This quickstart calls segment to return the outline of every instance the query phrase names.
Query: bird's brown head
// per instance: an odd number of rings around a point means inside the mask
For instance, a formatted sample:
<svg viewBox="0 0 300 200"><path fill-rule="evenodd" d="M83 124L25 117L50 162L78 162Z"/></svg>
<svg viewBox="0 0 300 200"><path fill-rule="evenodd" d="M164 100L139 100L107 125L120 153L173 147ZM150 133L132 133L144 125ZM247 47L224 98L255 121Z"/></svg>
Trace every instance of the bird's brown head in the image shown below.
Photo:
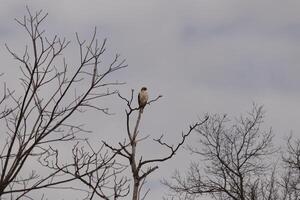
<svg viewBox="0 0 300 200"><path fill-rule="evenodd" d="M146 91L148 89L146 87L142 87L141 90L142 91Z"/></svg>

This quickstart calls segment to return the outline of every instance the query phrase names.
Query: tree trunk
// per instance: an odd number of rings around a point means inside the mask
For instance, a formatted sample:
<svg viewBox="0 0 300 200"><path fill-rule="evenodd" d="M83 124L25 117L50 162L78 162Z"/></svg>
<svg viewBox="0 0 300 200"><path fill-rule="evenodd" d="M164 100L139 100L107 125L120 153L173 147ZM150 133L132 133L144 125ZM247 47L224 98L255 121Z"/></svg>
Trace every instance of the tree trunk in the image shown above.
<svg viewBox="0 0 300 200"><path fill-rule="evenodd" d="M140 181L138 179L134 179L133 193L132 200L139 200L139 187Z"/></svg>
<svg viewBox="0 0 300 200"><path fill-rule="evenodd" d="M132 148L131 161L131 167L133 175L134 183L133 187L133 191L132 200L139 200L139 188L140 184L139 173L139 169L137 168L136 159L136 147L137 141L136 141L138 133L138 127L141 119L141 115L142 113L140 109L139 112L137 120L133 134L131 144Z"/></svg>

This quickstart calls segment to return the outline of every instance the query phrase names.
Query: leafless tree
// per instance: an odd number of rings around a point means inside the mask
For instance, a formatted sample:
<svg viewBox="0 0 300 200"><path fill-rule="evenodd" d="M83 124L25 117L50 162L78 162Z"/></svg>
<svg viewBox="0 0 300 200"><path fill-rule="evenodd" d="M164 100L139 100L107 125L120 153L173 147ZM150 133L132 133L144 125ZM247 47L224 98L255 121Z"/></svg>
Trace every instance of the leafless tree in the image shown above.
<svg viewBox="0 0 300 200"><path fill-rule="evenodd" d="M295 138L295 137L290 136L288 139L287 144L287 150L284 154L283 156L283 160L284 164L283 165L285 170L281 180L280 183L280 187L281 185L283 191L282 194L282 199L285 200L293 200L300 199L300 140Z"/></svg>
<svg viewBox="0 0 300 200"><path fill-rule="evenodd" d="M260 188L257 188L257 191L260 191L262 199L265 200L296 200L300 199L300 140L294 137L290 136L287 141L286 147L283 151L282 161L279 167L275 166L270 178L261 183Z"/></svg>
<svg viewBox="0 0 300 200"><path fill-rule="evenodd" d="M130 98L125 98L119 94L119 97L126 102L127 106L126 115L127 135L127 139L124 140L124 142L118 142L119 147L114 147L104 141L104 144L108 147L115 153L123 158L125 158L130 166L133 183L131 187L132 189L132 200L141 200L145 199L149 191L142 193L142 189L145 183L147 177L156 170L158 169L158 163L167 161L172 158L179 149L184 143L186 139L191 133L195 129L205 122L207 118L200 122L194 124L190 126L186 133L182 133L180 141L175 145L170 145L163 141L163 134L159 139L152 139L161 146L165 154L160 157L155 158L151 159L145 159L143 155L137 156L137 145L148 138L149 136L142 137L139 133L139 127L140 123L143 113L140 108L133 105L134 90L132 90ZM149 105L157 100L163 96L159 96L156 98L151 100L146 104ZM131 127L132 120L135 120L134 128ZM134 115L137 111L137 117L136 122L134 116Z"/></svg>
<svg viewBox="0 0 300 200"><path fill-rule="evenodd" d="M199 136L199 146L189 146L188 149L193 153L200 156L201 162L193 162L185 176L178 172L175 173L171 181L163 181L175 194L179 199L195 199L202 195L208 195L215 199L251 200L266 199L276 199L274 191L277 186L275 186L276 180L274 174L267 173L271 171L269 163L270 156L276 150L273 148L272 141L273 136L271 130L265 131L261 131L261 124L263 121L264 115L262 107L254 106L252 110L248 115L240 117L233 122L225 115L221 116L217 115L212 116L206 121L204 125L197 128Z"/></svg>
<svg viewBox="0 0 300 200"><path fill-rule="evenodd" d="M81 141L77 134L87 132L77 123L72 121L72 117L77 117L87 109L95 109L108 115L108 109L99 105L97 100L117 93L114 87L123 84L115 81L110 82L111 76L114 72L126 67L123 60L119 61L119 55L115 56L107 66L101 65L106 51L106 38L101 42L96 39L96 30L89 41L82 41L76 33L79 53L78 57L79 62L69 67L64 59L63 55L70 43L67 39L56 36L50 38L45 36L46 32L41 28L47 16L43 11L33 13L27 8L28 14L21 19L16 19L17 23L23 28L30 40L23 53L19 54L6 45L7 51L20 63L22 92L4 87L4 94L0 101L2 109L0 116L3 122L1 134L0 165L0 198L20 199L31 198L30 193L35 190L49 188L65 188L61 185L76 180L86 184L89 191L86 198L91 199L97 195L105 199L126 195L127 193L124 179L117 179L116 175L124 170L124 167L115 161L115 155L101 149L96 150L85 140ZM72 159L67 160L55 145L74 143L71 153ZM39 169L34 169L29 173L24 169L30 165L34 166L39 163L39 168L47 169L47 174L39 173Z"/></svg>

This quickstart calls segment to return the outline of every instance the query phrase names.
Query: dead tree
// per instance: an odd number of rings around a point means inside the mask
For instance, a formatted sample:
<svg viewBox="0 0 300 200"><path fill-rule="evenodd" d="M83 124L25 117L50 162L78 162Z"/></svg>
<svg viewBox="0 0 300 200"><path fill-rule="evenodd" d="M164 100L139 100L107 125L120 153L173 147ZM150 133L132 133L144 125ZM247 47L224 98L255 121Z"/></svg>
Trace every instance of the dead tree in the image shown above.
<svg viewBox="0 0 300 200"><path fill-rule="evenodd" d="M254 106L253 110L245 117L241 117L233 123L226 115L221 116L217 115L211 116L208 121L197 129L199 137L199 146L188 146L189 151L196 155L198 155L201 161L192 163L185 176L178 172L176 172L170 181L163 181L170 189L174 195L181 199L194 199L202 195L209 195L215 199L250 200L264 199L261 192L262 188L271 191L275 188L271 185L266 185L262 187L268 177L265 177L266 173L270 170L269 166L268 158L275 150L272 145L272 140L273 136L271 130L266 131L262 131L260 126L264 118L262 107ZM268 192L264 191L265 197L268 197ZM273 175L273 180L267 183L275 182Z"/></svg>
<svg viewBox="0 0 300 200"><path fill-rule="evenodd" d="M120 156L126 159L131 169L131 173L133 182L131 186L132 190L132 200L141 200L145 199L146 195L148 194L149 190L142 194L142 188L144 185L147 177L156 170L158 169L158 163L167 161L172 158L179 149L184 143L186 139L192 132L195 129L205 122L207 118L200 122L194 124L190 126L186 133L182 133L180 141L175 145L170 145L163 141L163 135L159 138L153 140L161 145L162 149L166 152L164 156L158 158L150 159L146 159L141 155L139 158L137 155L137 145L148 138L148 136L142 138L139 134L139 125L143 114L140 108L133 105L134 90L132 90L130 99L124 97L119 94L119 97L126 102L127 106L126 113L127 139L123 142L118 142L119 147L114 147L110 145L104 141L104 144L108 147L115 153ZM133 129L130 125L133 117L136 111L138 115ZM147 104L148 106L162 97L161 95L156 98L151 100Z"/></svg>
<svg viewBox="0 0 300 200"><path fill-rule="evenodd" d="M108 89L122 83L109 80L114 72L126 67L123 60L119 61L119 55L112 59L108 66L100 65L104 58L106 50L106 38L101 42L96 39L96 29L89 41L82 41L76 33L79 55L78 53L79 62L69 67L62 55L71 42L57 36L51 38L45 37L46 33L41 28L47 16L41 11L32 14L27 8L28 14L21 19L16 19L17 23L23 28L30 40L23 53L19 54L6 45L7 50L20 64L20 69L22 73L20 80L23 92L6 88L1 103L3 110L0 115L6 128L1 132L0 171L0 199L11 196L11 199L18 199L29 196L31 191L59 186L75 180L89 180L89 186L93 186L91 194L100 196L105 194L98 190L108 178L112 177L122 170L116 163L113 155L109 155L108 152L92 151L92 147L89 154L78 148L80 144L75 144L72 151L72 159L68 162L59 163L60 154L56 145L63 143L81 142L77 135L85 132L81 125L72 122L71 117L76 116L89 109L95 109L106 114L108 113L108 109L98 104L96 100L115 94L116 90ZM37 169L30 172L23 170L29 165L41 164ZM40 174L38 169L43 167L48 169L48 174ZM110 187L114 189L123 184L122 181ZM99 175L97 181L90 177L97 174ZM115 194L123 195L122 191ZM91 184L96 181L96 184Z"/></svg>

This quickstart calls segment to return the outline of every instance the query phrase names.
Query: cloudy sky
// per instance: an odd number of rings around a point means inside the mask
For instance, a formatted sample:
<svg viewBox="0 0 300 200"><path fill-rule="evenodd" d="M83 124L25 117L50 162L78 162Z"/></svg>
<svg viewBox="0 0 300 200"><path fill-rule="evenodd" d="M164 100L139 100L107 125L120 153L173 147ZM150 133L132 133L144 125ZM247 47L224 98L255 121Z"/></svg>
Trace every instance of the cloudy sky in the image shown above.
<svg viewBox="0 0 300 200"><path fill-rule="evenodd" d="M108 47L110 51L120 53L130 67L115 75L114 79L128 83L119 89L125 95L129 95L131 88L137 90L142 86L147 86L151 97L162 94L164 98L146 110L142 124L142 131L155 137L163 133L173 142L180 138L181 131L206 113L227 113L231 116L237 116L250 110L253 102L264 106L266 112L265 127L272 127L277 141L280 141L290 133L299 134L300 103L300 1L290 0L253 0L249 1L231 0L226 1L218 0L150 0L146 1L136 0L89 0L85 1L73 0L47 1L9 1L1 0L0 15L0 46L1 72L5 72L5 77L13 76L18 70L16 64L5 50L4 44L8 43L16 49L24 47L24 34L12 19L22 17L25 13L27 4L32 11L42 9L49 14L45 27L50 34L58 34L74 41L76 31L84 38L91 36L94 26L98 26L98 38L108 38ZM93 113L87 123L94 132L100 131L98 125L102 123L101 134L93 136L98 139L116 137L124 133L124 106L118 102L106 102L116 115L109 117L95 117ZM158 186L160 177L169 176L176 163L182 163L180 156L164 166L148 181L151 188L151 199L158 199L163 195L162 188ZM151 144L145 144L144 152L151 157ZM69 60L76 59L76 54L70 53Z"/></svg>

